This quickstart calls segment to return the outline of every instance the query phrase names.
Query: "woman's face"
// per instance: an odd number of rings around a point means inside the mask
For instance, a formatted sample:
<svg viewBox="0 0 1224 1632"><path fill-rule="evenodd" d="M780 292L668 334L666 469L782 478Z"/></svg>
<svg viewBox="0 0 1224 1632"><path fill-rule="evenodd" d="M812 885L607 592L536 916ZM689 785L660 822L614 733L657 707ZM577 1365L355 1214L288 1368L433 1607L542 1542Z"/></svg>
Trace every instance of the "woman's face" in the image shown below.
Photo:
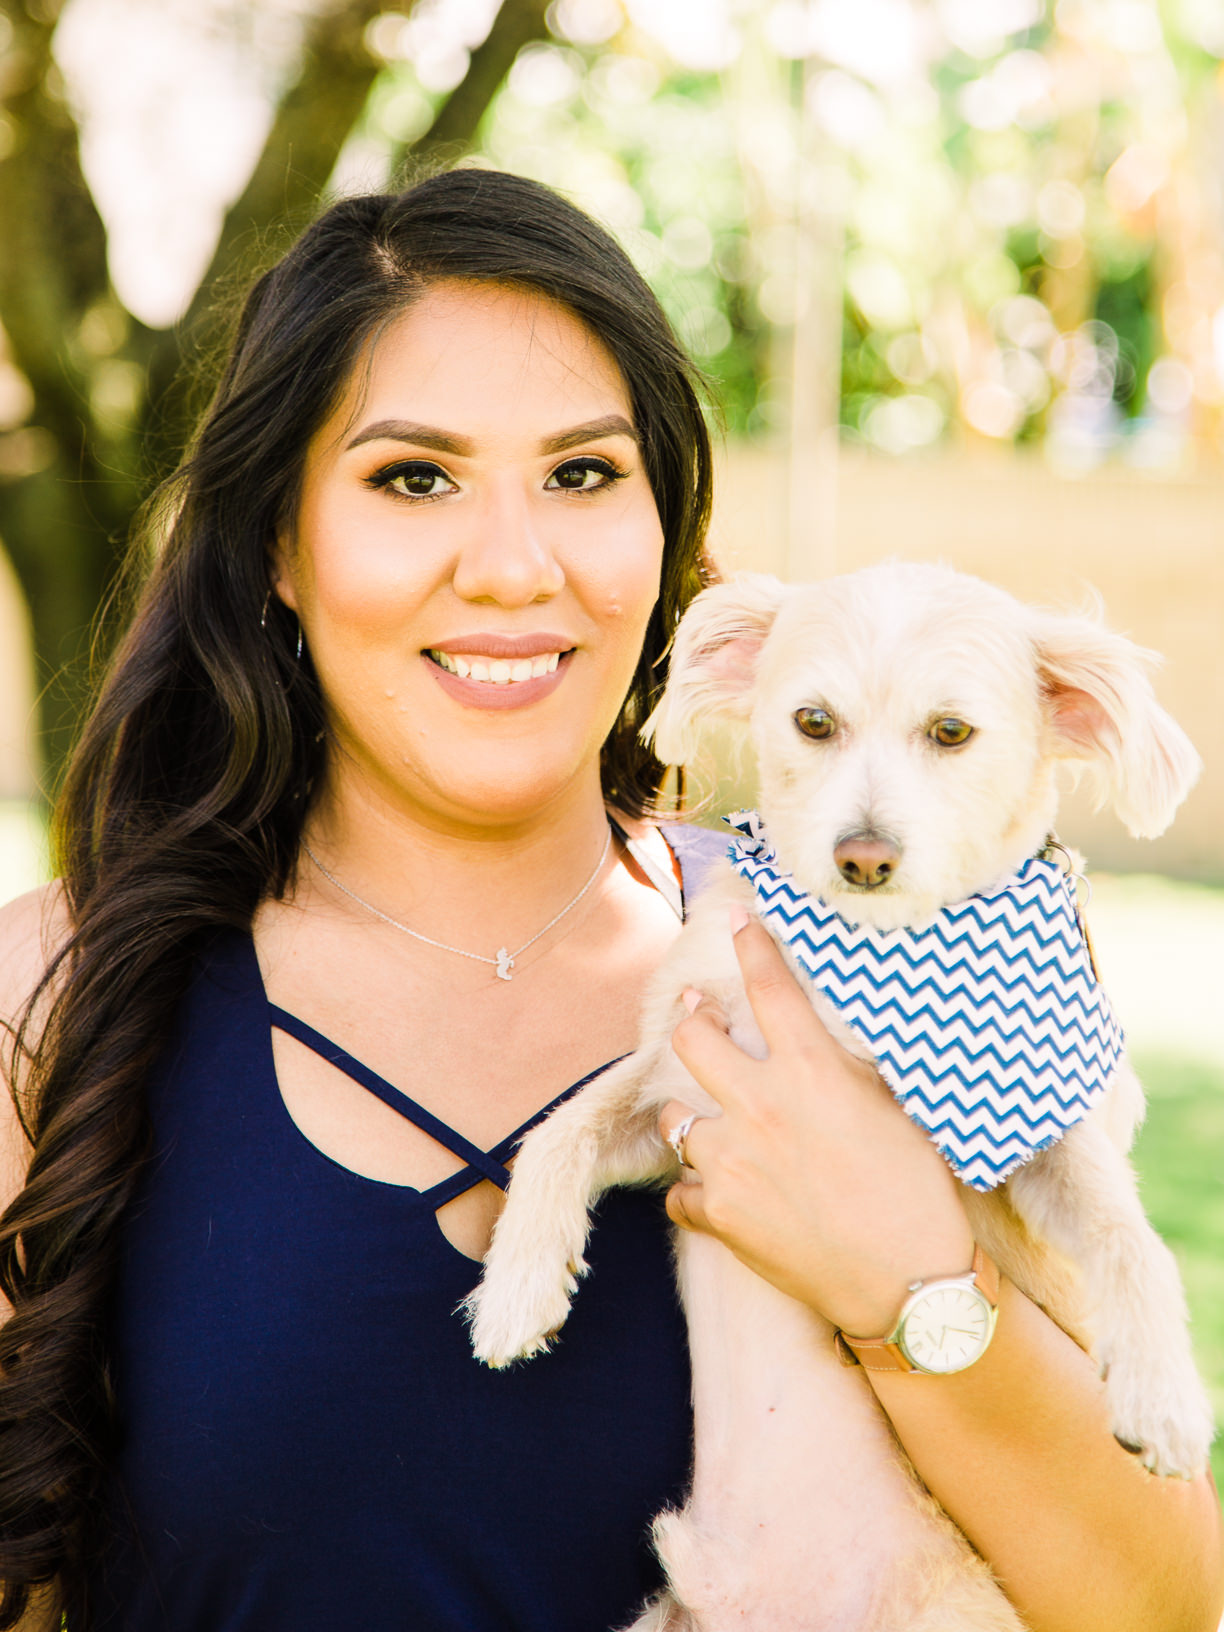
<svg viewBox="0 0 1224 1632"><path fill-rule="evenodd" d="M365 791L437 825L514 821L597 785L599 753L629 686L659 586L663 547L660 523L638 449L625 383L602 344L572 315L543 297L511 287L445 282L437 284L380 334L356 369L345 399L309 446L296 519L276 543L276 589L299 618L326 702L333 746L328 768L333 795L359 777Z"/></svg>

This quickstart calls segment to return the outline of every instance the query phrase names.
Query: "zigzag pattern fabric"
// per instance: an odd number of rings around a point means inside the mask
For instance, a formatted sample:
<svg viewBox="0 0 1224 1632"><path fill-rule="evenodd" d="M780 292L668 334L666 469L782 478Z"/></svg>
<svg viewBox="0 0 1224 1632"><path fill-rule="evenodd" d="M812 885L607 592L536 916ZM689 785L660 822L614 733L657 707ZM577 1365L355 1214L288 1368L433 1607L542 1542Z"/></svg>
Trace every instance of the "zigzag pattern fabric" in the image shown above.
<svg viewBox="0 0 1224 1632"><path fill-rule="evenodd" d="M1093 969L1076 908L1073 883L1059 866L1036 856L992 890L947 907L926 928L885 931L850 924L781 869L757 813L748 811L726 818L740 835L728 852L735 870L755 888L758 914L875 1056L879 1071L910 1116L926 1131L964 1183L982 1192L991 1190L1087 1114L1103 1096L1123 1056L1123 1035Z"/></svg>

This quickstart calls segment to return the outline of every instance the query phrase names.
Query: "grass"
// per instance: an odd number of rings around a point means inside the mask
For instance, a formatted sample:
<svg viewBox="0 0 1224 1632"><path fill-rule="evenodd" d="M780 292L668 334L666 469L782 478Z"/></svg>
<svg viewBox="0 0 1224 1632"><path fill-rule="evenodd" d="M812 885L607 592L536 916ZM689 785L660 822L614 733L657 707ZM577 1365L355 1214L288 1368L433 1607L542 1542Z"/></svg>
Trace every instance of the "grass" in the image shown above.
<svg viewBox="0 0 1224 1632"><path fill-rule="evenodd" d="M1224 891L1150 876L1095 876L1090 918L1101 975L1126 1031L1131 1057L1147 1090L1149 1109L1133 1153L1148 1214L1179 1260L1190 1307L1195 1351L1220 1421L1224 1424ZM1217 1485L1224 1491L1224 1438L1220 1438L1212 1451Z"/></svg>
<svg viewBox="0 0 1224 1632"><path fill-rule="evenodd" d="M1179 1260L1192 1316L1192 1330L1197 1360L1210 1388L1218 1420L1224 1423L1224 1200L1224 1064L1135 1051L1135 1063L1149 1093L1149 1114L1134 1151L1145 1205L1152 1220ZM1213 1446L1212 1463L1218 1487L1224 1492L1224 1437Z"/></svg>
<svg viewBox="0 0 1224 1632"><path fill-rule="evenodd" d="M1100 972L1127 1033L1131 1054L1149 1094L1149 1113L1134 1152L1148 1214L1180 1260L1190 1306L1196 1352L1220 1418L1224 1422L1224 891L1159 878L1095 875L1090 917ZM0 803L0 904L40 881L47 869L45 839L38 820L25 805ZM1224 1437L1212 1455L1217 1484L1224 1490Z"/></svg>

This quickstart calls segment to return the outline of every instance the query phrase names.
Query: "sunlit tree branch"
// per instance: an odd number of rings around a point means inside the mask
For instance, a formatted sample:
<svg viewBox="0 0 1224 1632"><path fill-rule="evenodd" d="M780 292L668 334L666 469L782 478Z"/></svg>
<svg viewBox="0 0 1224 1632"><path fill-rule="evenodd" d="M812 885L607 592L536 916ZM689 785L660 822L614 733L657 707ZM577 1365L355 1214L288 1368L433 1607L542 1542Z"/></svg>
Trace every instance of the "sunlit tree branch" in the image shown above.
<svg viewBox="0 0 1224 1632"><path fill-rule="evenodd" d="M414 146L416 152L442 151L452 146L465 146L470 143L485 112L521 49L546 34L547 0L504 0L488 37L474 52L466 76L445 101L427 132Z"/></svg>

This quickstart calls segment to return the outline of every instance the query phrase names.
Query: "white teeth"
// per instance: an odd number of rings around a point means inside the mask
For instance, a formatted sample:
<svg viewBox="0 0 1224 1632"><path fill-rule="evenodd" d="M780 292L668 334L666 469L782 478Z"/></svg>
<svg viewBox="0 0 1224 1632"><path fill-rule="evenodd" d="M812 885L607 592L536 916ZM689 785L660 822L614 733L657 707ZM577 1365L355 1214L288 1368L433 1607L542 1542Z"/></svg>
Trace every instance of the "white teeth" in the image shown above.
<svg viewBox="0 0 1224 1632"><path fill-rule="evenodd" d="M561 653L555 652L518 660L469 658L451 655L439 649L430 649L429 654L442 668L460 677L500 685L519 683L555 672L559 664Z"/></svg>

